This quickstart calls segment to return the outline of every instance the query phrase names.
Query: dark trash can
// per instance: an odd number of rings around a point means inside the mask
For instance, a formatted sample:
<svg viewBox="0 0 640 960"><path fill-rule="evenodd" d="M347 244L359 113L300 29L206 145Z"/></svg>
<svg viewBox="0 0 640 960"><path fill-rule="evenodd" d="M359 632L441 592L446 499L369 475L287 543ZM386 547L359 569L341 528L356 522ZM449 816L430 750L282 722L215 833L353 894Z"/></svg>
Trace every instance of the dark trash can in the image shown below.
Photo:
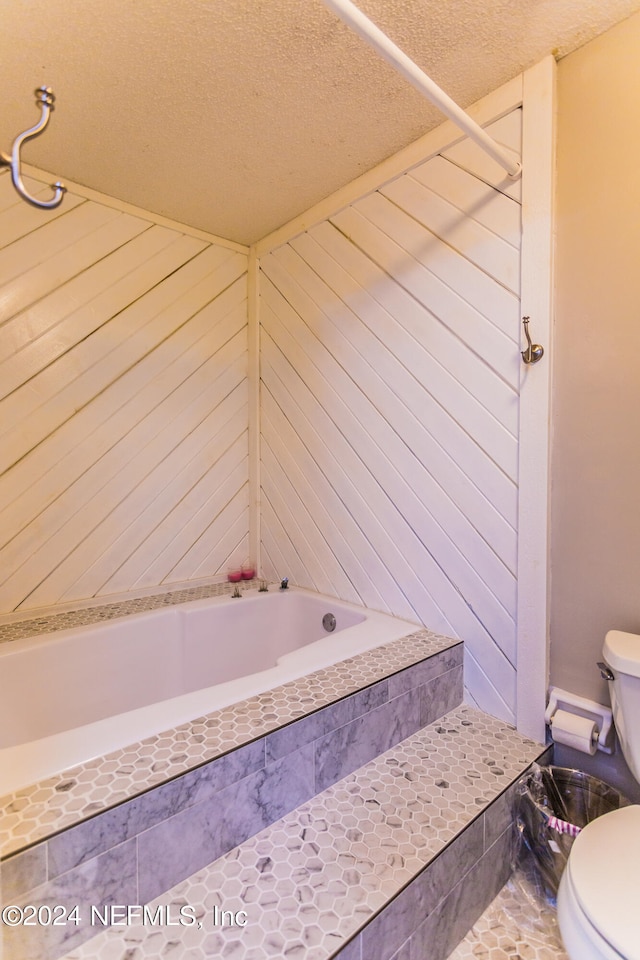
<svg viewBox="0 0 640 960"><path fill-rule="evenodd" d="M628 800L608 784L579 770L553 766L535 768L519 781L517 822L522 844L529 853L529 864L547 899L554 903L559 884L573 841L582 828L598 817L628 804Z"/></svg>

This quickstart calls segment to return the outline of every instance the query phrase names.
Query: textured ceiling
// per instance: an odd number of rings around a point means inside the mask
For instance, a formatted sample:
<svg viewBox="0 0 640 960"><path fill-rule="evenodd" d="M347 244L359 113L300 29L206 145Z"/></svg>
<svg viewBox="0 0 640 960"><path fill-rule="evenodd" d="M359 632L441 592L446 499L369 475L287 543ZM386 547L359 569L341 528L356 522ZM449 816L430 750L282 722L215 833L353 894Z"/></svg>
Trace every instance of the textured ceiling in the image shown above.
<svg viewBox="0 0 640 960"><path fill-rule="evenodd" d="M25 161L65 178L216 235L247 244L263 236L440 123L442 118L415 90L318 0L0 0L2 85L0 150L8 151L14 135L38 119L31 91L43 82L52 86L58 101L49 130L25 149ZM361 0L360 7L453 98L465 107L552 52L563 56L640 8L640 0Z"/></svg>

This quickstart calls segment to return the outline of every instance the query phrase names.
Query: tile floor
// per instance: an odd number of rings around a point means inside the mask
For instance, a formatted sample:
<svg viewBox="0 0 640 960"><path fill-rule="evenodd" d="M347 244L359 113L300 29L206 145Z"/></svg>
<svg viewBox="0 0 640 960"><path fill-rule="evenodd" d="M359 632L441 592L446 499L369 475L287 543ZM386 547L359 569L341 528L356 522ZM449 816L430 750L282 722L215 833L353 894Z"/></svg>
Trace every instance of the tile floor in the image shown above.
<svg viewBox="0 0 640 960"><path fill-rule="evenodd" d="M535 897L531 883L520 870L506 885L450 956L448 960L569 960L562 946L557 926L555 910Z"/></svg>

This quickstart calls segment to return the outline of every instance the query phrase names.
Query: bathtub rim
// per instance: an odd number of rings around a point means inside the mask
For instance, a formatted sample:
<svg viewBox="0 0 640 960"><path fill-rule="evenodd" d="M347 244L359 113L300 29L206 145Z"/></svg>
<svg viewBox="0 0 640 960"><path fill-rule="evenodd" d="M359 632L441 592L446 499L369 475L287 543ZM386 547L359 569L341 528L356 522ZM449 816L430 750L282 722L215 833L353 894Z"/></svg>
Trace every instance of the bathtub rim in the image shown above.
<svg viewBox="0 0 640 960"><path fill-rule="evenodd" d="M362 621L335 634L330 634L278 658L273 667L233 680L167 699L19 745L0 748L0 798L14 795L36 784L59 776L120 750L132 749L148 740L191 725L211 714L340 662L421 629L421 625L303 588L289 587L285 596L301 595L323 600L363 616ZM67 636L76 636L89 627L101 632L120 617L24 638L0 645L0 660L24 648L32 649L43 643L63 642ZM154 618L157 613L169 614L183 610L198 610L234 602L228 593L126 615L128 619ZM259 589L246 589L244 599L259 603ZM347 629L350 635L349 649L345 657L340 645ZM133 738L125 731L136 724L136 734ZM12 768L13 779L1 772L6 768ZM392 636L389 632L391 623L397 624ZM86 749L87 737L92 744L91 752Z"/></svg>
<svg viewBox="0 0 640 960"><path fill-rule="evenodd" d="M71 740L76 729L78 746L66 749L67 762L49 760L48 771L34 778L38 780L78 763L85 763L125 744L125 735L117 733L117 717L123 717L122 723L142 731L130 744L163 732L162 709L167 708L166 730L187 723L204 714L247 698L290 679L295 679L308 669L312 670L343 658L341 647L345 630L349 631L350 649L355 653L372 645L369 635L376 623L398 622L398 618L303 588L265 591L256 588L256 580L243 583L243 609L248 607L254 615L263 603L276 618L276 633L283 604L289 603L294 607L292 624L284 613L284 630L297 628L296 609L299 598L311 600L311 610L297 608L297 614L316 631L320 629L318 611L331 612L332 607L339 616L335 635L328 630L315 639L322 642L322 649L311 650L315 642L304 642L300 647L277 654L274 648L274 662L252 673L242 673L236 680L205 682L193 690L193 675L186 664L182 684L186 689L159 696L145 704L116 708L103 717L91 717L48 734L0 744L0 797L15 789L2 767L13 762L13 755L6 752L15 748L17 763L21 764L20 750L36 754L39 743L44 751L57 749L67 735ZM152 644L160 657L163 653L189 659L192 643L196 644L195 657L199 655L198 646L201 642L202 621L197 616L201 612L233 611L234 616L238 609L229 591L211 596L193 598L174 604L162 604L134 612L96 618L92 622L42 631L0 643L0 697L5 683L11 700L11 681L2 678L3 661L11 672L13 658L19 659L23 653L30 657L41 648L46 655L56 657L57 650L63 658L82 656L76 641L95 643L112 661L108 668L121 673L116 661L125 653L122 644L137 643L137 635L130 640L122 640L122 632L140 625L144 645ZM265 624L266 633L255 638L269 649L274 647L274 628L266 617L259 621ZM231 644L218 642L219 634L205 640L214 642L214 657L219 649L223 660ZM99 739L90 757L80 743L85 733L89 743L96 735ZM155 667L150 660L142 667L145 675ZM109 739L109 728L114 731L118 744ZM117 685L118 677L111 673L110 682ZM367 641L361 643L366 624ZM25 700L32 692L24 690ZM341 624L341 613L347 621ZM95 682L92 674L89 684Z"/></svg>
<svg viewBox="0 0 640 960"><path fill-rule="evenodd" d="M197 721L227 707L334 665L426 628L420 624L301 587L289 587L290 595L299 594L333 603L365 617L364 621L346 629L358 633L355 645L349 647L346 657L340 647L340 634L330 635L281 657L276 666L241 679L162 701L67 731L21 745L0 749L0 763L4 766L12 761L26 764L14 779L14 784L6 788L7 779L3 780L0 795L3 799L16 796L52 779L69 777L75 770L118 751L140 746L149 740L182 728L186 730ZM60 747L63 738L69 738L71 751L84 746L87 734L93 734L102 725L110 736L107 728L128 724L121 719L141 721L144 712L148 712L148 725L142 737L127 735L120 745L110 746L103 737L98 747L82 759L76 759L63 747L65 760L59 759L48 767L50 772L32 775L36 762L35 755L48 746ZM182 608L199 609L214 603L231 602L231 596L225 594L198 598L125 615L132 620L160 610L167 612ZM87 624L0 644L7 654L15 644L33 646L87 629ZM160 726L157 717L170 704L174 705L176 719ZM225 703L205 703L213 690L219 690L225 686ZM93 625L98 629L121 617L113 617L105 621L97 619ZM249 678L253 691L248 686L243 696L237 696L238 689ZM245 593L258 594L258 590L247 587ZM388 632L390 623L397 625L391 636ZM193 700L204 708L193 710ZM158 780L152 786L158 786L164 781ZM146 787L140 787L139 793L145 792ZM184 703L190 701L187 709Z"/></svg>

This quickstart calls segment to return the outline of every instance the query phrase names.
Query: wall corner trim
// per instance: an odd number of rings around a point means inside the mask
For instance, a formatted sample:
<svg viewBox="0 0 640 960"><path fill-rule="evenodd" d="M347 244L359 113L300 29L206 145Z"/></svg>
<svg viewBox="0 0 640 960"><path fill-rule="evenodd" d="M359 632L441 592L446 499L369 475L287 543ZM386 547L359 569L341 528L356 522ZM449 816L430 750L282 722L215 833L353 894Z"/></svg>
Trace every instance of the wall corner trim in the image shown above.
<svg viewBox="0 0 640 960"><path fill-rule="evenodd" d="M517 670L517 727L521 733L543 742L545 736L544 713L548 674L549 619L549 557L551 366L553 359L553 259L554 213L556 66L554 58L549 56L523 74L523 171L521 290L521 308L523 316L530 316L533 339L544 346L545 354L540 364L521 366L518 531Z"/></svg>
<svg viewBox="0 0 640 960"><path fill-rule="evenodd" d="M249 249L248 274L248 299L247 304L248 326L248 375L249 397L248 449L249 477L249 545L251 556L257 566L257 570L261 572L260 505L261 488L260 471L261 458L260 453L261 419L260 404L260 361L259 268L255 245Z"/></svg>

